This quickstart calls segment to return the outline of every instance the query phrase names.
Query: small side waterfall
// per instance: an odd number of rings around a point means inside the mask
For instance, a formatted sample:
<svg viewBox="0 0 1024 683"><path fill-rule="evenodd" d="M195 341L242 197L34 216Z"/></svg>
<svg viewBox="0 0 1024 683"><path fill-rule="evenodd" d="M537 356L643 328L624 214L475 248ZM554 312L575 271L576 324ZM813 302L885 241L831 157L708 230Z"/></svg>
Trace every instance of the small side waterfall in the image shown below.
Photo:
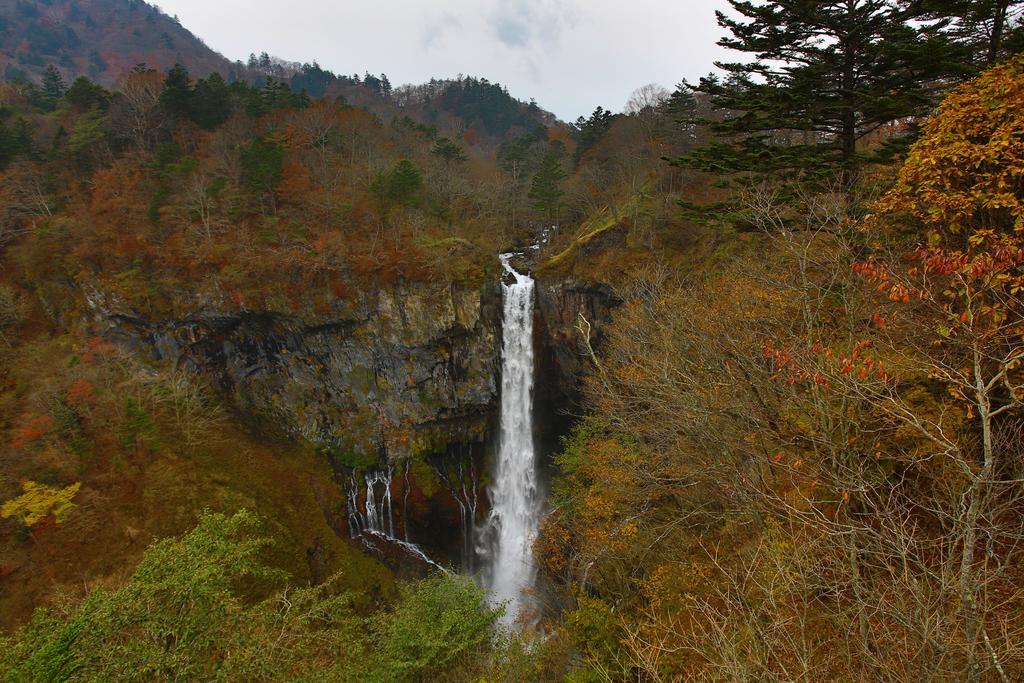
<svg viewBox="0 0 1024 683"><path fill-rule="evenodd" d="M364 475L365 485L365 503L360 507L359 500L360 489L356 475L352 472L347 497L347 509L351 538L362 538L366 545L373 547L366 537L375 537L397 546L426 563L446 573L452 573L447 569L429 558L418 545L409 541L407 523L404 532L404 540L395 536L391 492L394 470L390 464L386 471L368 472ZM405 478L406 486L403 498L403 506L407 503L408 485L408 471L406 467ZM403 514L403 522L408 518ZM378 487L381 493L378 498Z"/></svg>
<svg viewBox="0 0 1024 683"><path fill-rule="evenodd" d="M391 500L391 486L393 475L393 468L389 466L387 472L368 473L366 477L365 528L394 538L394 529ZM383 485L382 497L379 504L376 502L375 488L378 483Z"/></svg>
<svg viewBox="0 0 1024 683"><path fill-rule="evenodd" d="M441 458L431 462L433 469L459 508L461 528L461 541L462 571L468 574L473 573L476 567L476 550L474 542L475 538L478 503L478 475L476 465L471 459L460 458L453 464L449 459Z"/></svg>
<svg viewBox="0 0 1024 683"><path fill-rule="evenodd" d="M535 573L532 545L537 533L539 516L538 489L532 419L534 369L533 330L534 279L515 271L509 263L514 254L503 254L501 260L504 270L516 280L510 284L503 284L503 326L500 413L500 440L496 468L489 492L492 507L488 521L490 540L490 588L495 599L508 602L505 620L510 623L519 617L525 605L527 591L534 583Z"/></svg>

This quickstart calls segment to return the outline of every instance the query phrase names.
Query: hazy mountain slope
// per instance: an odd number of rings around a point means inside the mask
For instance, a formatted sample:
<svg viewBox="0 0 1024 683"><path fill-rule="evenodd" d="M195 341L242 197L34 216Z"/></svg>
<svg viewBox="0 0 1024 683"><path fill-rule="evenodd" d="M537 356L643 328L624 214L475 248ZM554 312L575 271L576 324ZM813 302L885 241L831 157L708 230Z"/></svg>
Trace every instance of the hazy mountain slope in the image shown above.
<svg viewBox="0 0 1024 683"><path fill-rule="evenodd" d="M36 80L50 63L55 64L68 81L81 74L106 85L114 83L119 76L140 62L161 70L179 63L185 64L193 75L202 76L217 70L226 76L236 65L211 49L174 19L141 0L0 0L0 75L7 78L18 77Z"/></svg>

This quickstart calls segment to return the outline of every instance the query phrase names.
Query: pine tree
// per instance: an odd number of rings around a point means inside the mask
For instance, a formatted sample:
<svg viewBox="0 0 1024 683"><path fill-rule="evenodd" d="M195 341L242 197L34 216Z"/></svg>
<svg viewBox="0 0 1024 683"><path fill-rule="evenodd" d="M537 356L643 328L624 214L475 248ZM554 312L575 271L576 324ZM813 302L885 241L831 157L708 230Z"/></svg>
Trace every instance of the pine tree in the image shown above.
<svg viewBox="0 0 1024 683"><path fill-rule="evenodd" d="M388 185L388 197L402 204L410 204L414 201L422 187L423 182L421 174L410 161L403 159L396 164L390 174Z"/></svg>
<svg viewBox="0 0 1024 683"><path fill-rule="evenodd" d="M607 133L616 117L611 111L598 106L589 118L579 117L574 124L577 141L577 146L574 160L577 164L587 150L591 147Z"/></svg>
<svg viewBox="0 0 1024 683"><path fill-rule="evenodd" d="M72 84L65 94L66 101L83 110L94 108L106 110L110 101L110 94L101 86L94 83L84 76L79 76Z"/></svg>
<svg viewBox="0 0 1024 683"><path fill-rule="evenodd" d="M567 176L561 165L560 155L557 150L551 150L543 158L537 172L532 179L528 197L533 201L533 205L536 210L546 212L550 220L555 220L561 204L561 199L564 193L560 186L561 181Z"/></svg>
<svg viewBox="0 0 1024 683"><path fill-rule="evenodd" d="M688 145L694 142L695 128L693 123L697 109L697 99L692 90L684 83L680 83L665 102L659 106L659 112L663 118L660 124L661 130L668 138L680 144Z"/></svg>
<svg viewBox="0 0 1024 683"><path fill-rule="evenodd" d="M207 130L212 130L227 120L231 112L231 97L228 85L218 73L213 73L206 79L200 79L196 84L192 96L191 118L198 125Z"/></svg>
<svg viewBox="0 0 1024 683"><path fill-rule="evenodd" d="M444 161L446 165L455 162L465 161L467 157L462 148L447 137L438 139L435 143L432 149L432 154L439 157Z"/></svg>
<svg viewBox="0 0 1024 683"><path fill-rule="evenodd" d="M371 191L380 202L381 210L386 212L389 203L394 202L408 206L415 204L419 198L423 183L422 173L408 160L404 159L396 163L390 171L379 174L371 185Z"/></svg>
<svg viewBox="0 0 1024 683"><path fill-rule="evenodd" d="M4 121L0 120L0 170L4 169L15 157L20 151L16 133L8 128Z"/></svg>
<svg viewBox="0 0 1024 683"><path fill-rule="evenodd" d="M714 106L734 113L721 121L702 121L726 141L704 146L681 162L710 171L758 175L794 171L830 173L840 168L849 182L863 162L873 158L857 145L867 136L892 122L926 114L935 97L934 84L957 70L947 60L949 39L926 21L920 3L871 0L749 2L729 0L739 20L718 11L718 24L731 33L718 44L754 57L754 61L717 64L728 74L724 79L711 75L693 89L709 96Z"/></svg>
<svg viewBox="0 0 1024 683"><path fill-rule="evenodd" d="M267 206L265 200L270 199L269 207L273 210L275 206L274 190L281 181L283 176L284 160L284 151L282 146L277 140L270 138L257 138L243 148L240 155L241 175L242 181L259 195L262 210L266 212Z"/></svg>
<svg viewBox="0 0 1024 683"><path fill-rule="evenodd" d="M193 85L186 68L177 63L168 73L164 82L160 97L161 104L168 113L181 120L190 118L193 101Z"/></svg>
<svg viewBox="0 0 1024 683"><path fill-rule="evenodd" d="M47 68L42 77L41 88L41 97L44 109L51 111L56 108L57 103L67 90L65 82L58 69L51 63Z"/></svg>

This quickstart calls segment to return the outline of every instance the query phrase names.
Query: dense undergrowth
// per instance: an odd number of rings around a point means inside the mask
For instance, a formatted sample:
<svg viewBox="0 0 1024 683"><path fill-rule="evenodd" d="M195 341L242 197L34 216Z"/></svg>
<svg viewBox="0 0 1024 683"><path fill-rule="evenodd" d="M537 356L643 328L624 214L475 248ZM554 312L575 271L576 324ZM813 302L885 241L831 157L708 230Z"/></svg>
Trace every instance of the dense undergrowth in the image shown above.
<svg viewBox="0 0 1024 683"><path fill-rule="evenodd" d="M260 561L271 539L259 535L259 518L244 510L233 515L203 513L196 528L181 538L152 544L127 582L114 590L93 590L84 601L37 613L14 642L5 643L1 662L8 680L188 680L218 678L241 680L419 680L443 672L489 671L484 659L493 639L490 628L501 612L485 605L483 593L468 580L440 575L403 588L393 610L367 610L365 593L341 591L343 575L331 576L313 588L281 588L288 575Z"/></svg>

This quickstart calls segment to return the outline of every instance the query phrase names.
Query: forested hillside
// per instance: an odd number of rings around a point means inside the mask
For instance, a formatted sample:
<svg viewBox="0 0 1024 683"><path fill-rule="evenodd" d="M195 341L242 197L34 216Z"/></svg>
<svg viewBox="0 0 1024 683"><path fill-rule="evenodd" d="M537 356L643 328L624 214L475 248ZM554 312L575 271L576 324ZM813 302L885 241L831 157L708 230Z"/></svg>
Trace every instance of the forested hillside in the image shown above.
<svg viewBox="0 0 1024 683"><path fill-rule="evenodd" d="M213 50L157 6L140 0L47 0L40 2L5 0L0 3L0 79L39 83L58 76L68 84L81 75L103 86L121 88L125 75L138 65L164 72L179 64L199 78L216 73L228 83L240 80L261 88L268 80L286 83L295 93L315 98L339 99L386 116L400 110L424 123L455 129L472 144L482 137L498 138L553 124L556 119L533 103L518 102L499 84L480 78L461 75L420 85L393 85L386 74L336 74L314 62L293 62L254 51L246 62L232 62Z"/></svg>
<svg viewBox="0 0 1024 683"><path fill-rule="evenodd" d="M1024 421L1024 2L734 2L718 23L735 58L698 83L638 87L620 113L602 107L568 125L489 80L464 76L413 86L255 55L243 66L207 58L185 29L141 2L0 3L7 69L0 96L0 661L4 680L528 680L1009 681L1024 678ZM488 599L482 550L502 392L502 270L498 253L537 281L528 348L537 359L533 411L544 499L527 612L513 628ZM76 27L102 21L95 41Z"/></svg>
<svg viewBox="0 0 1024 683"><path fill-rule="evenodd" d="M536 228L560 217L589 211L582 188L567 202L563 184L577 146L570 128L519 102L498 86L472 79L436 83L406 96L407 104L369 103L383 115L330 95L315 98L272 75L260 85L230 82L218 74L196 79L181 65L165 71L138 64L122 76L112 91L84 77L68 83L52 69L38 82L5 82L1 122L4 492L3 609L5 626L21 624L41 604L62 611L93 590L124 585L151 541L187 531L205 508L235 514L241 508L261 518L272 545L273 582L212 593L211 602L273 598L287 577L292 585L318 585L331 579L361 619L382 618L405 594L395 586L396 572L401 578L423 574L350 538L348 477L378 462L380 448L406 459L409 516L421 516L420 527L457 501L437 502L448 486L449 467L432 459L454 430L476 430L471 401L458 417L450 405L427 406L436 354L447 352L482 313L465 308L498 276L495 255L502 247L530 239ZM273 374L243 399L230 368L203 373L194 356L174 360L168 350L224 343L207 362L238 352L230 343L250 344L245 353L288 354L286 337L222 342L245 324L300 327L302 335L372 335L365 343L403 349L426 338L425 358L384 377L386 359L367 358L337 379L325 365L335 361L309 345L289 356L288 371L308 375L302 383ZM78 628L38 616L40 630L8 653L19 677L139 666L138 678L158 671L200 672L198 660L216 657L208 640L184 635L170 661L142 668L127 625L111 621L106 635L80 640ZM470 602L449 605L472 616L476 653L485 640L479 629L493 619L477 594L445 582L425 609L458 622L460 613L445 612L456 590ZM189 633L227 628L203 607L189 617ZM413 671L451 667L458 658L451 640L438 661L409 664ZM433 331L439 302L449 298L454 308L450 331ZM219 544L241 542L223 518L206 532ZM479 391L489 379L460 378L456 390ZM83 602L79 618L95 623L95 610L112 608ZM159 581L196 582L186 566ZM315 400L303 393L308 382L322 382L324 398ZM494 667L523 667L514 648ZM180 609L157 592L151 611ZM437 98L437 111L452 112L434 119L418 114ZM155 338L146 325L167 325L171 336ZM307 667L324 667L324 660L295 654ZM46 645L54 637L91 651ZM309 598L335 600L335 587ZM453 426L420 414L433 409ZM656 149L645 153L643 164L656 164ZM295 652L309 653L298 631Z"/></svg>

